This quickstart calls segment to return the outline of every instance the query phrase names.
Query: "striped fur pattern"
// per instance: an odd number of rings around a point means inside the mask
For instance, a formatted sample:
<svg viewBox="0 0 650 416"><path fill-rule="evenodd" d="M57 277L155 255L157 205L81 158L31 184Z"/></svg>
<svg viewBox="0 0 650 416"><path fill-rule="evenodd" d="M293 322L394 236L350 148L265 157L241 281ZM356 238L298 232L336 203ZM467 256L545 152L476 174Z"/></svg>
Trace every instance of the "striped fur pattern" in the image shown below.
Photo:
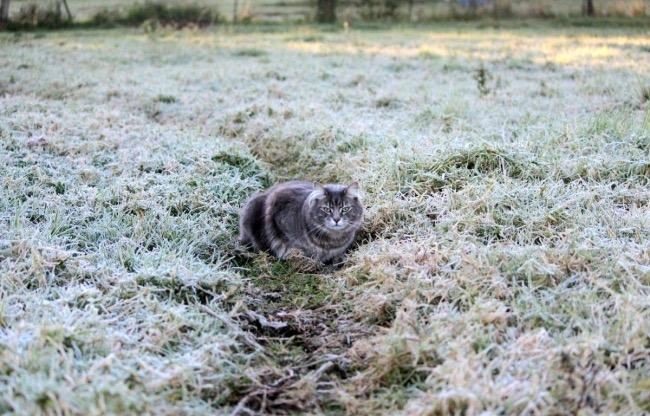
<svg viewBox="0 0 650 416"><path fill-rule="evenodd" d="M354 239L363 219L363 209L358 185L354 183L350 185L332 184L322 185L304 181L291 181L277 184L265 191L253 195L241 210L240 217L240 240L243 244L271 253L279 258L286 258L290 250L297 249L307 256L327 263L331 263L341 258Z"/></svg>

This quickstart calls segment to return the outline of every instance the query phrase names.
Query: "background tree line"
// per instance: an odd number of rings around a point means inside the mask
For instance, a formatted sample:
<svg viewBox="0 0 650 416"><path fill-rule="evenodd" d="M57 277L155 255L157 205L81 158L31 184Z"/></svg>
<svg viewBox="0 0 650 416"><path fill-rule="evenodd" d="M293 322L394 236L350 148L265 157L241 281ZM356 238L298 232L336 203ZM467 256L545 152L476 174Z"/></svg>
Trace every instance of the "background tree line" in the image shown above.
<svg viewBox="0 0 650 416"><path fill-rule="evenodd" d="M533 0L528 1L522 0L310 0L306 3L296 0L295 5L289 1L280 1L275 5L271 3L262 3L255 0L197 0L197 3L179 3L174 1L152 0L137 1L129 4L127 12L122 11L126 7L124 2L98 2L102 9L90 19L90 23L104 23L110 20L117 24L138 24L137 16L150 17L154 20L174 20L173 14L183 15L181 21L189 21L198 15L199 24L213 23L219 20L230 20L234 22L244 22L253 20L251 9L274 7L275 15L281 15L283 11L298 6L303 8L305 19L329 24L339 19L347 19L346 15L341 18L341 10L355 10L355 15L364 20L398 19L403 20L418 20L414 12L418 9L443 5L450 9L449 18L465 18L475 16L516 17L521 15L513 12L513 8L529 2L540 11L529 16L546 16L545 11ZM75 5L75 0L57 0L14 1L10 0L0 0L0 26L6 26L12 16L18 15L23 25L39 21L51 21L50 27L72 22L75 9L82 4L86 7L86 1ZM641 15L645 15L645 0L604 0L597 4L592 0L574 0L581 3L581 13L585 16L593 16L602 12L600 4L634 2L640 4L643 9ZM119 13L130 13L135 18L118 17ZM568 5L573 0L564 0ZM555 3L563 3L559 0Z"/></svg>
<svg viewBox="0 0 650 416"><path fill-rule="evenodd" d="M371 18L394 17L398 9L405 6L408 10L407 15L411 18L414 4L414 0L360 0L356 2L358 7L370 10ZM508 10L512 1L488 0L454 0L459 6L466 9L470 13L478 11L479 8L493 8L495 13L499 14L499 7ZM317 0L316 9L316 21L323 23L331 23L337 20L337 7L341 1L338 0ZM582 0L582 13L586 16L594 16L596 12L594 0ZM372 17L372 8L377 10Z"/></svg>

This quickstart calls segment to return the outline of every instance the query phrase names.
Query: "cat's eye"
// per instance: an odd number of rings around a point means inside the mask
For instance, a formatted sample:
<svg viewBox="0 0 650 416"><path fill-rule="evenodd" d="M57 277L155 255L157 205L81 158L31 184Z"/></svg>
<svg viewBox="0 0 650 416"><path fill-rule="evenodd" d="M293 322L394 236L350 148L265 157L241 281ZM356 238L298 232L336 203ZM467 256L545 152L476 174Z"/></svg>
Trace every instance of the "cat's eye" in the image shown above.
<svg viewBox="0 0 650 416"><path fill-rule="evenodd" d="M346 213L350 211L351 209L351 207L347 206L345 208L344 206L341 210L342 213Z"/></svg>
<svg viewBox="0 0 650 416"><path fill-rule="evenodd" d="M325 207L321 207L321 211L323 211L325 213L331 213L331 211L332 211L330 207L324 206Z"/></svg>

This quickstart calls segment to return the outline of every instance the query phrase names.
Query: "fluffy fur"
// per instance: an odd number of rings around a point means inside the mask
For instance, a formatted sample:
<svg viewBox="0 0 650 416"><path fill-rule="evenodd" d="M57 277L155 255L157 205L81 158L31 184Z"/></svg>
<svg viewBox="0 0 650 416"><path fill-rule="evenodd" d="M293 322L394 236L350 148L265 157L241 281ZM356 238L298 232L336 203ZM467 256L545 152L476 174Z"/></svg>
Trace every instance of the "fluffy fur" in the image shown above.
<svg viewBox="0 0 650 416"><path fill-rule="evenodd" d="M280 258L285 258L291 249L298 249L305 255L328 264L340 258L353 241L356 233L362 223L363 209L357 184L345 185L335 184L321 185L303 181L291 181L277 184L265 191L254 195L243 207L240 216L240 239L242 243L263 251L267 251Z"/></svg>

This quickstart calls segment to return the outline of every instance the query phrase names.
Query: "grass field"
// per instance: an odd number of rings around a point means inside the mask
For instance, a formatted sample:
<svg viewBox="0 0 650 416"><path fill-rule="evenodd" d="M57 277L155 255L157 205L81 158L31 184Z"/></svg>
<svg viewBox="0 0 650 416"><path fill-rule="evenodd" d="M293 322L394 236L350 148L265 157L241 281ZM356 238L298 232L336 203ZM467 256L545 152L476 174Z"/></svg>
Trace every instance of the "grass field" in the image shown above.
<svg viewBox="0 0 650 416"><path fill-rule="evenodd" d="M564 29L536 24L518 28L478 28L476 23L346 32L296 26L273 34L254 30L158 31L146 34L139 30L0 33L0 412L19 414L241 414L260 413L457 415L492 414L642 414L650 410L650 38L644 29ZM238 208L250 194L276 181L295 177L321 181L359 181L364 191L367 214L362 233L341 269L323 268L300 259L282 262L261 254L246 258L235 250Z"/></svg>

